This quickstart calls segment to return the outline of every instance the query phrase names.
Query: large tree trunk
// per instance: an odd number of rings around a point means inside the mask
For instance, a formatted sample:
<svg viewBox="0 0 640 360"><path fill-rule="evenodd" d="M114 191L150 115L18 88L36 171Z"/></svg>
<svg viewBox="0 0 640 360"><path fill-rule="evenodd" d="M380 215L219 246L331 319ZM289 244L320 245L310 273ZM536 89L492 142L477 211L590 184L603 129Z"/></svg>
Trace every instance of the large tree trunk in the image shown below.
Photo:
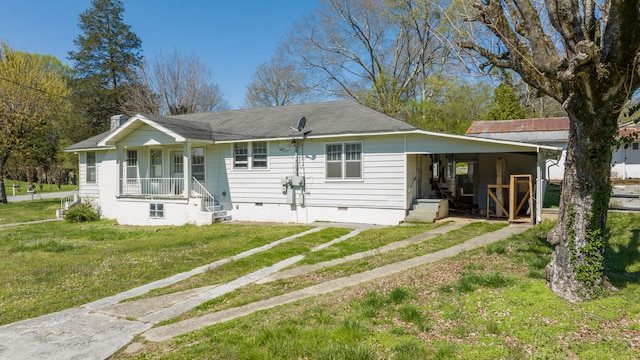
<svg viewBox="0 0 640 360"><path fill-rule="evenodd" d="M553 246L552 260L545 270L545 276L553 292L571 302L579 302L597 297L612 288L605 276L603 258L605 245L607 213L611 190L610 176L611 148L617 132L616 114L606 114L604 119L587 112L587 105L576 111L569 111L570 123L569 139L558 222L548 235L548 240Z"/></svg>
<svg viewBox="0 0 640 360"><path fill-rule="evenodd" d="M6 203L8 203L6 191L4 183L4 177L2 174L2 170L1 172L2 167L0 167L0 203L8 204Z"/></svg>

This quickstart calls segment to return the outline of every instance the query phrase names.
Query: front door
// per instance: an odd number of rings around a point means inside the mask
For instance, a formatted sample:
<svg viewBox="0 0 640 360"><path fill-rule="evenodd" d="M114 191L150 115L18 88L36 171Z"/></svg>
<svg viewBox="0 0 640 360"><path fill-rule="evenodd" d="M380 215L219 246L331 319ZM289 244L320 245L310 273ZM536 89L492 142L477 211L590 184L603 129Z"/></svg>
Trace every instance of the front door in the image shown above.
<svg viewBox="0 0 640 360"><path fill-rule="evenodd" d="M171 151L170 156L170 173L172 192L177 195L182 194L183 190L184 174L184 164L183 151Z"/></svg>

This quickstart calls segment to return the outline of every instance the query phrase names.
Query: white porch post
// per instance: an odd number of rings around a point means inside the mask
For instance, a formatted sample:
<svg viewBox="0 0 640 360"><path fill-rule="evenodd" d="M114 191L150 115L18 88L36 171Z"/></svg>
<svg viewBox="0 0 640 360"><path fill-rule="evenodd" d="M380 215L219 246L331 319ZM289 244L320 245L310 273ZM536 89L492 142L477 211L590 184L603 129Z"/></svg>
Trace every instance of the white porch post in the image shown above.
<svg viewBox="0 0 640 360"><path fill-rule="evenodd" d="M542 213L544 198L544 193L543 180L544 182L543 168L546 169L546 161L545 157L541 155L540 149L538 147L537 156L537 163L536 186L535 207L535 219L534 223L542 223Z"/></svg>
<svg viewBox="0 0 640 360"><path fill-rule="evenodd" d="M117 187L117 194L118 196L122 195L123 191L123 160L122 162L123 156L122 157L123 149L120 145L116 145L116 153L115 157L116 163L118 169L117 174L118 178L117 179L118 186Z"/></svg>
<svg viewBox="0 0 640 360"><path fill-rule="evenodd" d="M191 143L185 142L183 146L183 176L184 180L183 191L183 195L185 198L189 198L191 193L192 185L192 175L191 168L192 170L191 161Z"/></svg>

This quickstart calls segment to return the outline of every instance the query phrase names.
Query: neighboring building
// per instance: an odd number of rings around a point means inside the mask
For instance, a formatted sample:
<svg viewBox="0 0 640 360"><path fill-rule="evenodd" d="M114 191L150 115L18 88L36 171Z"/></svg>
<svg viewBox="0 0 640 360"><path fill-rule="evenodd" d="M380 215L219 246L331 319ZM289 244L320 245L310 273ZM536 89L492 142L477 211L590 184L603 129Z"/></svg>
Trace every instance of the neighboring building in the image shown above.
<svg viewBox="0 0 640 360"><path fill-rule="evenodd" d="M336 101L323 103L239 110L165 117L136 115L122 123L118 117L113 118L111 131L73 145L65 150L79 154L80 196L83 201L91 201L99 205L103 217L116 219L121 224L151 225L209 224L218 219L304 223L323 221L387 224L401 223L412 209L416 199L442 197L439 184L448 186L456 194L464 195L480 208L486 207L487 185L496 182L496 160L507 162L508 174L531 174L534 179L534 193L542 194L543 166L547 158L556 156L560 149L554 147L427 132L351 101ZM540 219L542 198L533 197L540 200L535 205L536 219ZM466 176L456 176L456 162L464 167Z"/></svg>
<svg viewBox="0 0 640 360"><path fill-rule="evenodd" d="M560 117L558 118L542 118L511 120L481 121L474 121L467 131L465 135L485 138L529 143L559 147L563 149L561 158L547 160L547 178L553 181L562 181L564 174L564 167L569 131L569 117ZM640 153L638 140L626 148L622 147L613 153L611 177L623 179L634 178L640 178ZM636 132L640 132L640 128L630 125L626 125L620 128L620 134L625 135Z"/></svg>

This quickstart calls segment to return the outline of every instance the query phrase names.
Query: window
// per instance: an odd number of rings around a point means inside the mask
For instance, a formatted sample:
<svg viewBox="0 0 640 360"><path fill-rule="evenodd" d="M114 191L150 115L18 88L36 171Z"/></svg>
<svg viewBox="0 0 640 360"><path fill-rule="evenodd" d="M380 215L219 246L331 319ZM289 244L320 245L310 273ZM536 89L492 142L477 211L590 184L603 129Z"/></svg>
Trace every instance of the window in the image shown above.
<svg viewBox="0 0 640 360"><path fill-rule="evenodd" d="M268 147L267 142L261 141L262 142L244 143L234 143L234 152L233 167L236 169L268 169Z"/></svg>
<svg viewBox="0 0 640 360"><path fill-rule="evenodd" d="M355 143L333 144L326 144L326 178L331 180L352 179L362 179L362 143L359 142Z"/></svg>
<svg viewBox="0 0 640 360"><path fill-rule="evenodd" d="M252 168L267 168L267 142L253 142L252 145Z"/></svg>
<svg viewBox="0 0 640 360"><path fill-rule="evenodd" d="M342 179L342 144L331 144L326 146L326 179Z"/></svg>
<svg viewBox="0 0 640 360"><path fill-rule="evenodd" d="M87 152L86 155L86 182L89 183L96 183L96 153L94 152Z"/></svg>
<svg viewBox="0 0 640 360"><path fill-rule="evenodd" d="M360 179L362 176L361 163L362 143L346 143L345 146L345 178L349 178Z"/></svg>
<svg viewBox="0 0 640 360"><path fill-rule="evenodd" d="M171 153L171 177L176 177L173 175L178 174L183 174L184 168L183 162L184 162L183 158L183 154L182 151L174 151L172 152Z"/></svg>
<svg viewBox="0 0 640 360"><path fill-rule="evenodd" d="M234 168L248 168L248 144L244 143L234 143Z"/></svg>
<svg viewBox="0 0 640 360"><path fill-rule="evenodd" d="M127 150L126 155L126 177L129 179L136 179L138 176L138 154L137 150Z"/></svg>
<svg viewBox="0 0 640 360"><path fill-rule="evenodd" d="M149 214L150 218L164 218L164 204L160 203L150 203L150 209Z"/></svg>
<svg viewBox="0 0 640 360"><path fill-rule="evenodd" d="M198 180L203 182L205 179L205 167L204 148L200 147L196 148L192 148L192 176Z"/></svg>
<svg viewBox="0 0 640 360"><path fill-rule="evenodd" d="M158 149L156 150L150 150L150 178L163 178L162 163L162 150Z"/></svg>
<svg viewBox="0 0 640 360"><path fill-rule="evenodd" d="M635 142L633 143L632 144L632 149L634 150L638 150L639 148L639 143Z"/></svg>

